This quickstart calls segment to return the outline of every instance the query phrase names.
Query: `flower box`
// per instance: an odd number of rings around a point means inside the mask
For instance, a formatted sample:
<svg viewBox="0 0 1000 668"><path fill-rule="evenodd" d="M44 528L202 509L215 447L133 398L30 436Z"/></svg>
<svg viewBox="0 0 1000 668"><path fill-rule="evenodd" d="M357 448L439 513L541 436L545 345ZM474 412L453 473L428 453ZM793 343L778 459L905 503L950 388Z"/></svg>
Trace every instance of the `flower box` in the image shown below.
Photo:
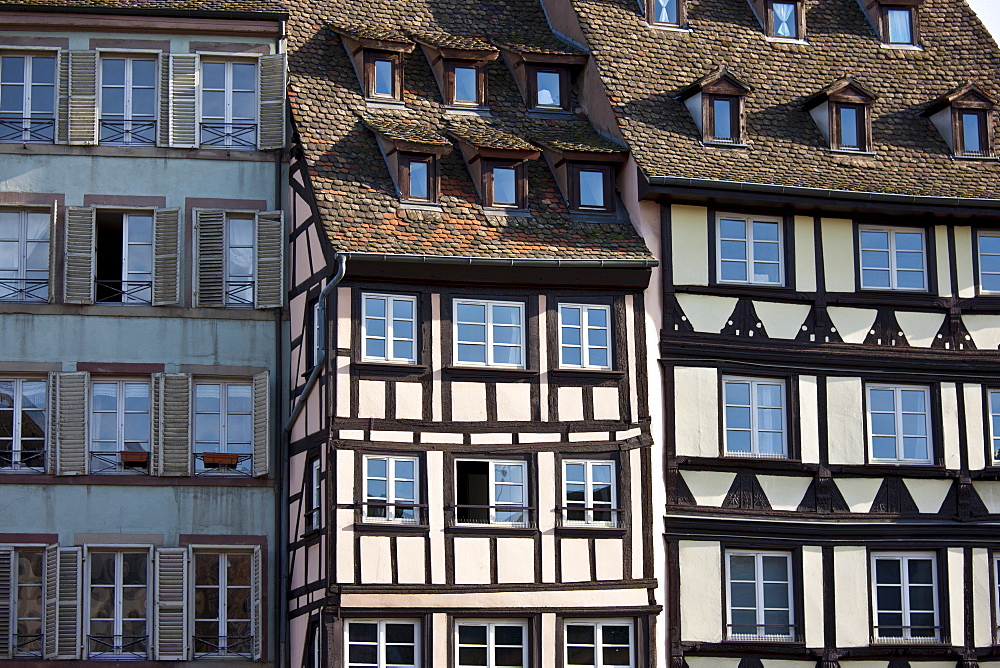
<svg viewBox="0 0 1000 668"><path fill-rule="evenodd" d="M202 454L204 465L208 468L216 468L222 466L231 467L236 466L239 460L239 455L236 453L207 452Z"/></svg>
<svg viewBox="0 0 1000 668"><path fill-rule="evenodd" d="M121 463L127 466L144 466L148 464L149 458L149 452L139 450L141 451L123 451L119 452L119 456Z"/></svg>

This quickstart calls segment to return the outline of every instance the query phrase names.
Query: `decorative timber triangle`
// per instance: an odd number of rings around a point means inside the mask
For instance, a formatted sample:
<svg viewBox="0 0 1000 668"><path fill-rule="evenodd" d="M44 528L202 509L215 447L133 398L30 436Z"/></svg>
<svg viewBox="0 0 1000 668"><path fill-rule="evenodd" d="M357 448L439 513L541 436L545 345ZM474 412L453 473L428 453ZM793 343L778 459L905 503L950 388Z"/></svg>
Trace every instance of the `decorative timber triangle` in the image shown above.
<svg viewBox="0 0 1000 668"><path fill-rule="evenodd" d="M951 350L975 350L976 346L970 334L965 326L960 313L950 313L945 319L931 344L931 348Z"/></svg>
<svg viewBox="0 0 1000 668"><path fill-rule="evenodd" d="M762 662L760 658L748 658L742 658L737 668L764 668Z"/></svg>
<svg viewBox="0 0 1000 668"><path fill-rule="evenodd" d="M796 337L796 342L815 343L841 343L844 342L829 316L825 306L814 306L803 323Z"/></svg>
<svg viewBox="0 0 1000 668"><path fill-rule="evenodd" d="M910 663L905 660L891 660L886 668L911 668Z"/></svg>
<svg viewBox="0 0 1000 668"><path fill-rule="evenodd" d="M954 520L967 521L982 517L990 514L988 510L975 488L970 481L963 480L954 482L944 499L938 514L940 517Z"/></svg>
<svg viewBox="0 0 1000 668"><path fill-rule="evenodd" d="M751 299L745 298L740 298L721 333L727 335L741 337L754 337L767 338L767 333L762 321L757 315Z"/></svg>
<svg viewBox="0 0 1000 668"><path fill-rule="evenodd" d="M902 479L896 478L885 478L872 504L870 511L872 513L905 514L918 514L919 510Z"/></svg>
<svg viewBox="0 0 1000 668"><path fill-rule="evenodd" d="M896 319L894 310L890 308L878 308L878 314L863 345L908 347L909 345L903 332Z"/></svg>
<svg viewBox="0 0 1000 668"><path fill-rule="evenodd" d="M677 468L668 468L667 475L667 485L668 503L673 505L696 506L697 502L686 483L683 477L679 472Z"/></svg>
<svg viewBox="0 0 1000 668"><path fill-rule="evenodd" d="M693 333L694 329L677 300L675 295L671 294L664 299L664 306L663 333L667 335Z"/></svg>
<svg viewBox="0 0 1000 668"><path fill-rule="evenodd" d="M735 477L724 501L722 507L727 508L736 508L746 510L770 510L771 506L767 497L755 475L747 472L739 472Z"/></svg>
<svg viewBox="0 0 1000 668"><path fill-rule="evenodd" d="M797 509L801 512L834 513L850 512L850 509L832 478L827 476L822 476L814 479L807 489Z"/></svg>

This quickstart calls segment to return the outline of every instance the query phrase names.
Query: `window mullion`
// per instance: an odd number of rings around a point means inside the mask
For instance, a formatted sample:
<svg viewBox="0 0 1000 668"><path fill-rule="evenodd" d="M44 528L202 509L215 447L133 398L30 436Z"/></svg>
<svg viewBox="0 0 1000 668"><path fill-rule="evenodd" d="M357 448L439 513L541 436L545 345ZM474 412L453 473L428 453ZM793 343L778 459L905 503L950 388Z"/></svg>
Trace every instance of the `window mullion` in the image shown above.
<svg viewBox="0 0 1000 668"><path fill-rule="evenodd" d="M910 638L912 631L910 619L911 615L910 600L910 594L908 568L908 563L909 559L904 557L900 561L901 585L902 591L901 596L902 606L902 619L904 627L902 633L904 638Z"/></svg>
<svg viewBox="0 0 1000 668"><path fill-rule="evenodd" d="M902 392L900 388L894 388L894 399L895 413L894 417L896 424L896 459L902 461L905 456L903 425L904 424L903 417Z"/></svg>
<svg viewBox="0 0 1000 668"><path fill-rule="evenodd" d="M888 234L889 255L890 271L890 285L892 289L898 289L898 283L896 253L896 232L890 230Z"/></svg>
<svg viewBox="0 0 1000 668"><path fill-rule="evenodd" d="M756 381L749 381L750 407L750 425L751 447L751 453L755 455L759 455L760 451L758 427L758 406L757 385Z"/></svg>
<svg viewBox="0 0 1000 668"><path fill-rule="evenodd" d="M585 503L588 509L585 513L586 523L593 523L594 517L593 478L593 462L585 462L584 471Z"/></svg>
<svg viewBox="0 0 1000 668"><path fill-rule="evenodd" d="M766 629L763 625L765 622L763 593L764 593L763 582L763 554L755 554L755 570L756 616L758 627L755 632L759 636L766 635Z"/></svg>

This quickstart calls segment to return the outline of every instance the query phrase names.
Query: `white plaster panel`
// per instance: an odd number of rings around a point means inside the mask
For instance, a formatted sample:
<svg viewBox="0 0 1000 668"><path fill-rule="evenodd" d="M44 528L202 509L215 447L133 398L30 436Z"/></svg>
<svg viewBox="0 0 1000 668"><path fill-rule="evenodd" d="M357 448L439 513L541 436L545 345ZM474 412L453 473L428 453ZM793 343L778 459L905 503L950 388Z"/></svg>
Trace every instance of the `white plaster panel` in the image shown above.
<svg viewBox="0 0 1000 668"><path fill-rule="evenodd" d="M737 658L709 657L697 657L691 656L684 659L689 668L738 668L741 660Z"/></svg>
<svg viewBox="0 0 1000 668"><path fill-rule="evenodd" d="M361 577L362 583L392 583L392 577L390 537L386 536L361 536L360 541L360 551Z"/></svg>
<svg viewBox="0 0 1000 668"><path fill-rule="evenodd" d="M642 578L642 566L644 550L642 531L632 531L632 570L631 577L637 579ZM632 506L630 510L632 518L643 517L642 506L642 476L631 475L631 494ZM634 449L629 452L631 471L642 471L640 449Z"/></svg>
<svg viewBox="0 0 1000 668"><path fill-rule="evenodd" d="M385 442L408 443L414 442L414 432L405 431L371 430L370 435L370 440L374 442Z"/></svg>
<svg viewBox="0 0 1000 668"><path fill-rule="evenodd" d="M814 222L812 217L804 216L796 216L794 221L796 289L802 292L816 292L815 237Z"/></svg>
<svg viewBox="0 0 1000 668"><path fill-rule="evenodd" d="M673 282L678 285L708 285L709 270L708 229L708 213L705 208L672 204L670 213L671 221L671 238L673 261Z"/></svg>
<svg viewBox="0 0 1000 668"><path fill-rule="evenodd" d="M963 314L962 319L977 348L981 350L997 350L1000 345L1000 316L994 315L977 315Z"/></svg>
<svg viewBox="0 0 1000 668"><path fill-rule="evenodd" d="M426 541L423 537L415 536L398 536L397 541L397 560L398 582L402 584L425 584L426 578L426 558L425 553Z"/></svg>
<svg viewBox="0 0 1000 668"><path fill-rule="evenodd" d="M945 498L952 485L952 481L948 480L920 479L904 479L903 481L915 503L920 513L938 513Z"/></svg>
<svg viewBox="0 0 1000 668"><path fill-rule="evenodd" d="M334 514L334 518L336 533L335 537L337 558L335 566L339 583L355 583L354 567L355 561L354 529L354 509L337 509Z"/></svg>
<svg viewBox="0 0 1000 668"><path fill-rule="evenodd" d="M431 450L426 453L428 508L428 532L430 540L431 566L432 583L439 584L446 582L444 532L444 508L445 504L443 489L444 471L443 452Z"/></svg>
<svg viewBox="0 0 1000 668"><path fill-rule="evenodd" d="M418 420L422 418L423 400L423 387L421 383L395 382L396 402L396 419L409 419Z"/></svg>
<svg viewBox="0 0 1000 668"><path fill-rule="evenodd" d="M989 611L993 602L991 591L990 563L988 550L981 548L973 548L972 560L973 608L980 611ZM991 615L985 613L973 615L974 642L977 647L985 647L993 644L993 636Z"/></svg>
<svg viewBox="0 0 1000 668"><path fill-rule="evenodd" d="M355 453L350 450L337 449L336 454L336 481L337 485L336 496L338 504L349 504L353 503L354 476L354 463Z"/></svg>
<svg viewBox="0 0 1000 668"><path fill-rule="evenodd" d="M679 541L678 546L680 576L679 589L680 587L681 641L704 642L721 642L724 615L722 605L721 545L717 542L703 541Z"/></svg>
<svg viewBox="0 0 1000 668"><path fill-rule="evenodd" d="M421 434L421 442L431 444L461 444L463 441L463 434L458 433L425 432Z"/></svg>
<svg viewBox="0 0 1000 668"><path fill-rule="evenodd" d="M798 383L800 412L799 419L801 438L800 449L801 460L805 463L819 463L819 435L817 378L813 376L799 376Z"/></svg>
<svg viewBox="0 0 1000 668"><path fill-rule="evenodd" d="M583 420L583 410L582 387L559 387L557 391L558 395L558 416L560 421L576 421Z"/></svg>
<svg viewBox="0 0 1000 668"><path fill-rule="evenodd" d="M526 383L498 383L496 387L497 393L497 417L499 421L528 421L532 420L530 385Z"/></svg>
<svg viewBox="0 0 1000 668"><path fill-rule="evenodd" d="M720 451L719 428L719 401L718 370L711 368L689 367L676 367L674 371L675 423L676 444L677 454L683 456L718 457Z"/></svg>
<svg viewBox="0 0 1000 668"><path fill-rule="evenodd" d="M593 387L594 418L597 420L621 420L619 400L619 391L617 387Z"/></svg>
<svg viewBox="0 0 1000 668"><path fill-rule="evenodd" d="M570 432L568 435L569 442L604 442L610 440L610 432Z"/></svg>
<svg viewBox="0 0 1000 668"><path fill-rule="evenodd" d="M537 433L524 432L519 434L519 441L521 444L534 443L546 443L559 442L561 439L561 434L557 432Z"/></svg>
<svg viewBox="0 0 1000 668"><path fill-rule="evenodd" d="M792 304L762 301L753 301L755 310L770 338L793 340L801 330L801 326L809 314L811 307L807 304Z"/></svg>
<svg viewBox="0 0 1000 668"><path fill-rule="evenodd" d="M974 471L984 468L986 464L986 446L988 439L984 426L984 403L981 385L975 384L963 384L963 396L965 404L966 423L965 427L967 435L969 470Z"/></svg>
<svg viewBox="0 0 1000 668"><path fill-rule="evenodd" d="M471 444L506 444L508 445L513 443L513 434L509 433L491 433L470 434L470 440Z"/></svg>
<svg viewBox="0 0 1000 668"><path fill-rule="evenodd" d="M555 556L555 518L553 513L539 513L538 520L538 529L541 534L541 544L542 582L555 582L556 577ZM555 455L551 452L538 452L537 457L538 480L555 481ZM542 508L553 508L558 505L557 500L557 493L553 484L538 485L538 505Z"/></svg>
<svg viewBox="0 0 1000 668"><path fill-rule="evenodd" d="M699 506L721 507L736 474L731 472L701 471L681 471L680 473Z"/></svg>
<svg viewBox="0 0 1000 668"><path fill-rule="evenodd" d="M946 316L942 313L928 313L897 311L895 315L898 323L902 329L910 346L929 348L934 340Z"/></svg>
<svg viewBox="0 0 1000 668"><path fill-rule="evenodd" d="M449 639L451 631L451 624L447 612L434 612L431 617L433 645L432 650L433 661L432 666L448 666L449 645L450 647Z"/></svg>
<svg viewBox="0 0 1000 668"><path fill-rule="evenodd" d="M947 552L947 572L949 592L948 606L949 610L950 628L955 630L956 634L961 635L960 629L965 629L964 602L965 583L964 574L964 552L963 548L948 547Z"/></svg>
<svg viewBox="0 0 1000 668"><path fill-rule="evenodd" d="M933 237L927 240L928 244L933 242L936 258L938 290L938 294L942 296L951 296L951 278L948 236L948 226L943 225L939 225L934 228Z"/></svg>
<svg viewBox="0 0 1000 668"><path fill-rule="evenodd" d="M489 584L491 579L491 570L490 542L488 538L468 537L455 537L454 542L454 558L455 584Z"/></svg>
<svg viewBox="0 0 1000 668"><path fill-rule="evenodd" d="M822 548L818 546L802 546L802 561L803 583L802 582L804 633L807 647L821 648L825 646L824 637L824 624L823 605L824 599L822 571Z"/></svg>
<svg viewBox="0 0 1000 668"><path fill-rule="evenodd" d="M870 511L873 502L883 482L882 478L837 478L835 482L845 501L852 512L859 513L866 513Z"/></svg>
<svg viewBox="0 0 1000 668"><path fill-rule="evenodd" d="M984 504L991 514L1000 514L1000 482L996 481L973 481L973 486L981 498Z"/></svg>
<svg viewBox="0 0 1000 668"><path fill-rule="evenodd" d="M839 647L849 647L868 646L870 639L869 614L868 556L866 548L862 546L834 546L834 576L835 608L837 623L837 643Z"/></svg>
<svg viewBox="0 0 1000 668"><path fill-rule="evenodd" d="M535 581L534 539L529 538L497 538L497 575L499 583L529 583Z"/></svg>
<svg viewBox="0 0 1000 668"><path fill-rule="evenodd" d="M952 383L942 383L940 387L942 419L943 447L944 461L946 467L950 469L959 469L961 466L960 453L958 400L956 384Z"/></svg>
<svg viewBox="0 0 1000 668"><path fill-rule="evenodd" d="M596 565L596 580L623 580L623 541L619 539L597 539L595 543Z"/></svg>
<svg viewBox="0 0 1000 668"><path fill-rule="evenodd" d="M343 440L364 440L365 437L364 430L339 430L339 438Z"/></svg>
<svg viewBox="0 0 1000 668"><path fill-rule="evenodd" d="M830 306L827 310L831 320L844 342L859 344L863 343L869 334L877 314L877 310L840 307ZM831 272L837 274L827 269L828 279Z"/></svg>
<svg viewBox="0 0 1000 668"><path fill-rule="evenodd" d="M809 485L813 479L809 477L791 476L778 476L758 475L757 478L772 508L776 510L797 510Z"/></svg>
<svg viewBox="0 0 1000 668"><path fill-rule="evenodd" d="M958 297L963 298L970 298L975 296L975 282L973 256L973 242L972 231L970 227L954 227L956 257L955 255L958 283Z"/></svg>
<svg viewBox="0 0 1000 668"><path fill-rule="evenodd" d="M344 356L338 356L336 359L336 386L335 393L336 413L337 417L350 417L350 369L351 361L350 357Z"/></svg>
<svg viewBox="0 0 1000 668"><path fill-rule="evenodd" d="M718 334L725 326L736 305L737 298L722 297L688 294L677 294L676 298L683 312L695 331Z"/></svg>
<svg viewBox="0 0 1000 668"><path fill-rule="evenodd" d="M555 613L541 613L541 666L556 666L556 642L554 642L556 635L557 618Z"/></svg>
<svg viewBox="0 0 1000 668"><path fill-rule="evenodd" d="M596 589L592 590L585 589L562 591L545 590L529 591L484 591L470 586L465 593L434 594L434 605L442 609L457 608L516 608L524 611L524 615L533 614L539 610L549 611L562 608L589 608L599 604L610 606L648 606L648 594L645 588L607 590ZM428 594L424 592L399 594L395 593L366 594L362 593L344 593L340 600L343 608L386 608L399 609L426 608Z"/></svg>
<svg viewBox="0 0 1000 668"><path fill-rule="evenodd" d="M827 387L827 419L829 458L831 464L865 464L864 413L862 407L862 382L860 378L850 378L830 377L826 379Z"/></svg>
<svg viewBox="0 0 1000 668"><path fill-rule="evenodd" d="M351 348L351 326L352 322L351 315L351 288L347 287L338 287L336 304L337 318L336 339L338 348L347 349Z"/></svg>
<svg viewBox="0 0 1000 668"><path fill-rule="evenodd" d="M831 292L855 292L855 279L854 275L855 255L853 221L845 219L822 218L821 227L826 284L827 290Z"/></svg>
<svg viewBox="0 0 1000 668"><path fill-rule="evenodd" d="M589 543L587 539L568 538L560 540L561 577L563 582L577 582L590 580L590 560Z"/></svg>
<svg viewBox="0 0 1000 668"><path fill-rule="evenodd" d="M359 408L358 417L363 418L385 418L385 381L359 380Z"/></svg>
<svg viewBox="0 0 1000 668"><path fill-rule="evenodd" d="M452 420L457 421L483 421L487 420L486 401L486 387L485 383L461 382L453 382L452 387Z"/></svg>

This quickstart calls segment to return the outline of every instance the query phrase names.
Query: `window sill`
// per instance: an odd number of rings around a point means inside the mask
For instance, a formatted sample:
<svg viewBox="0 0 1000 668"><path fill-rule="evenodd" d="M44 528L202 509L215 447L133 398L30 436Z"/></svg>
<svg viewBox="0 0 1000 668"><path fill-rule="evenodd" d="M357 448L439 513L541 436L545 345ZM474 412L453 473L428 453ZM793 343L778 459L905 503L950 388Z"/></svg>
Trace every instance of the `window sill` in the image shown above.
<svg viewBox="0 0 1000 668"><path fill-rule="evenodd" d="M424 203L404 200L400 200L400 208L406 210L416 210L443 213L443 208L439 204L431 203Z"/></svg>
<svg viewBox="0 0 1000 668"><path fill-rule="evenodd" d="M381 535L426 536L429 530L428 525L395 523L391 522L357 522L353 525L355 533Z"/></svg>
<svg viewBox="0 0 1000 668"><path fill-rule="evenodd" d="M617 211L598 211L570 210L570 217L573 222L580 223L611 224L620 222Z"/></svg>
<svg viewBox="0 0 1000 668"><path fill-rule="evenodd" d="M545 109L535 108L528 110L527 114L528 118L543 119L577 119L569 110L561 109Z"/></svg>
<svg viewBox="0 0 1000 668"><path fill-rule="evenodd" d="M882 49L891 50L923 52L925 50L922 46L910 44L891 44L881 43L880 45Z"/></svg>
<svg viewBox="0 0 1000 668"><path fill-rule="evenodd" d="M995 162L1000 161L1000 157L996 156L981 156L967 155L953 154L950 158L954 161L986 162Z"/></svg>
<svg viewBox="0 0 1000 668"><path fill-rule="evenodd" d="M522 379L537 376L539 372L535 369L526 369L492 366L464 366L454 365L443 368L449 376L458 378L469 377L473 377L479 379L486 375L492 380L508 378L509 379Z"/></svg>
<svg viewBox="0 0 1000 668"><path fill-rule="evenodd" d="M839 148L830 148L829 152L834 155L839 156L853 156L873 158L878 157L878 154L874 152Z"/></svg>
<svg viewBox="0 0 1000 668"><path fill-rule="evenodd" d="M371 373L377 374L382 373L405 375L425 372L429 367L425 365L400 362L387 362L361 361L352 363L352 370L356 372Z"/></svg>
<svg viewBox="0 0 1000 668"><path fill-rule="evenodd" d="M497 536L514 536L518 537L533 536L538 533L538 529L534 527L513 527L508 525L492 524L477 524L473 525L457 524L445 527L445 533L453 535L478 536L488 535Z"/></svg>
<svg viewBox="0 0 1000 668"><path fill-rule="evenodd" d="M404 102L397 100L370 98L366 98L365 100L368 107L374 109L400 110L404 110L407 108Z"/></svg>
<svg viewBox="0 0 1000 668"><path fill-rule="evenodd" d="M508 217L531 218L534 216L526 209L507 207L485 206L483 208L484 214L488 216Z"/></svg>
<svg viewBox="0 0 1000 668"><path fill-rule="evenodd" d="M751 149L752 147L750 144L738 142L727 142L708 139L704 139L699 142L703 147L732 149Z"/></svg>
<svg viewBox="0 0 1000 668"><path fill-rule="evenodd" d="M779 44L801 45L806 46L812 46L807 40L799 38L788 38L775 36L771 35L772 36L765 36L765 40L770 43Z"/></svg>
<svg viewBox="0 0 1000 668"><path fill-rule="evenodd" d="M557 526L555 529L555 535L566 538L624 538L628 530L626 527L611 527L595 525L591 526L580 524L582 525L569 525Z"/></svg>
<svg viewBox="0 0 1000 668"><path fill-rule="evenodd" d="M680 33L694 33L693 29L686 25L684 26L672 24L663 24L649 21L648 26L653 29L667 32Z"/></svg>
<svg viewBox="0 0 1000 668"><path fill-rule="evenodd" d="M445 115L454 116L461 116L492 117L491 111L488 107L478 106L446 105L444 110Z"/></svg>
<svg viewBox="0 0 1000 668"><path fill-rule="evenodd" d="M569 378L588 379L596 379L619 378L625 376L625 372L620 370L606 369L570 368L554 368L549 371L549 376L561 376Z"/></svg>

